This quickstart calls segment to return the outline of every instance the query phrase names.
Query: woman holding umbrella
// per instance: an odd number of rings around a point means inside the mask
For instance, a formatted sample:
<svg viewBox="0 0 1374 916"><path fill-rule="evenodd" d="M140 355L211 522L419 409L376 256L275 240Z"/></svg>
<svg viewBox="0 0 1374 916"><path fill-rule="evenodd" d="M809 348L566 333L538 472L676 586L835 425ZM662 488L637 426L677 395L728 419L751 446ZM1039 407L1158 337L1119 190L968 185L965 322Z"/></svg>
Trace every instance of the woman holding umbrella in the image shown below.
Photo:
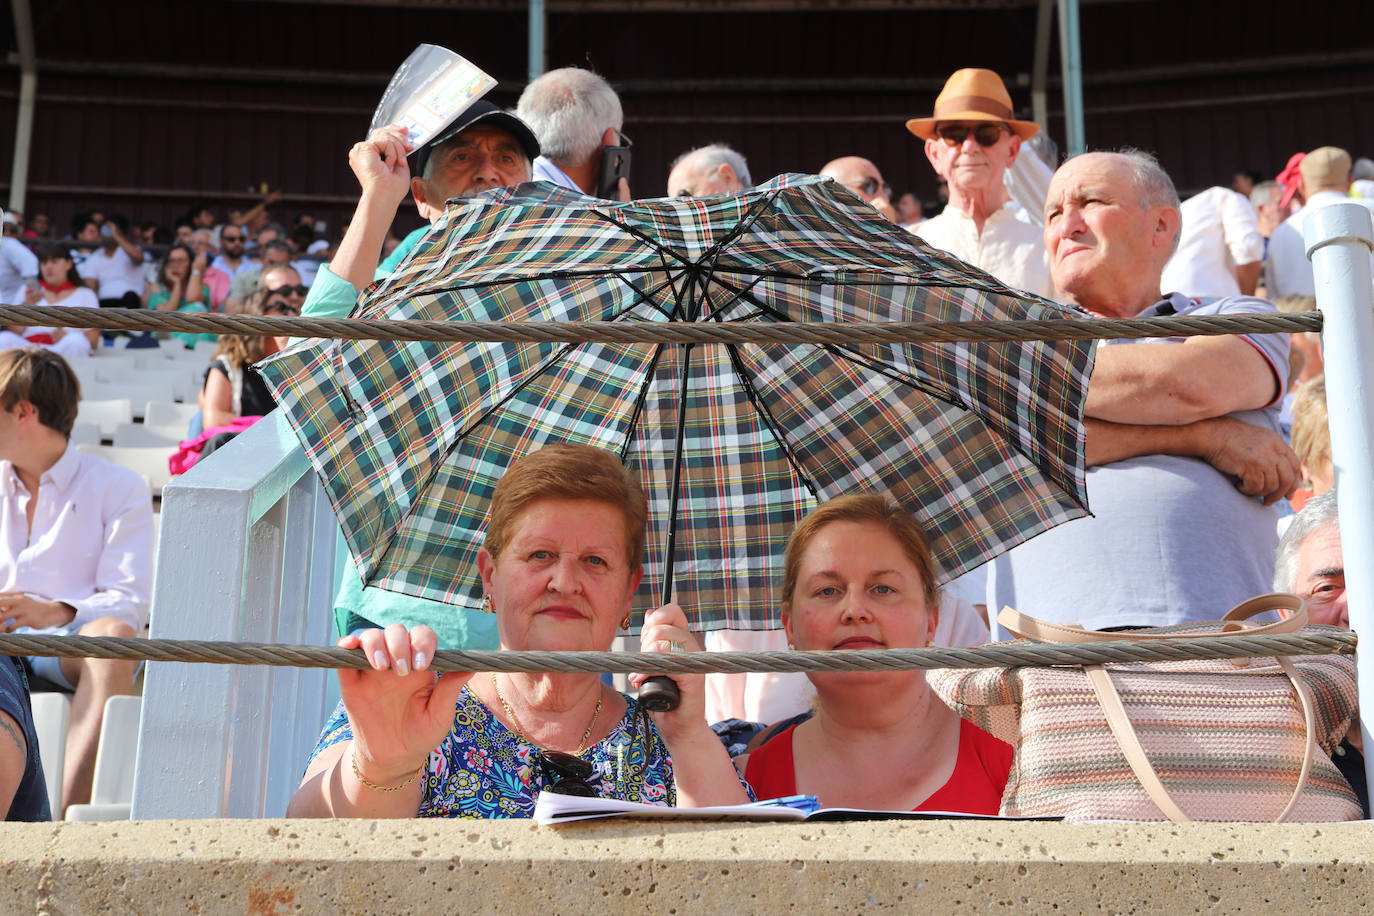
<svg viewBox="0 0 1374 916"><path fill-rule="evenodd" d="M818 696L814 716L781 732L737 762L759 799L802 793L816 795L824 807L998 814L1013 755L1012 747L962 720L928 688L922 670L809 674ZM852 493L823 503L797 526L786 547L781 619L790 644L799 649L872 649L928 647L936 630L939 602L927 539L915 521L884 495Z"/></svg>
<svg viewBox="0 0 1374 916"><path fill-rule="evenodd" d="M671 805L733 804L749 800L723 748L704 721L702 676L677 677L683 700L678 710L648 716L635 700L604 685L596 674L434 674L426 670L438 643L432 629L394 625L341 638L339 646L364 649L373 671L339 671L342 702L327 726L287 812L289 816L391 816L528 817L541 790ZM478 557L487 610L495 614L503 650L608 650L618 629L628 625L633 596L640 580L647 504L638 483L611 453L587 445L549 445L516 461L498 483L491 501L485 543ZM669 604L647 615L642 639L649 652L696 649L681 609Z"/></svg>

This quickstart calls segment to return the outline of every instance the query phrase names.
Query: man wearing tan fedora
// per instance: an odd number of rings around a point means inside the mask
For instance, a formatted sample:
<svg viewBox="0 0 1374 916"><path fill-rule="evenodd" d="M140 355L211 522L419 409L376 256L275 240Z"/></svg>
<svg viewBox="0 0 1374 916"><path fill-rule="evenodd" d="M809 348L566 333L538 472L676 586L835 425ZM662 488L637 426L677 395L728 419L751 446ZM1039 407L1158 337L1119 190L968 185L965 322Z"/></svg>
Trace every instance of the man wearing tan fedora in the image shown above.
<svg viewBox="0 0 1374 916"><path fill-rule="evenodd" d="M907 129L924 140L925 153L933 168L949 185L949 202L941 214L920 224L913 233L932 245L990 273L1008 286L1052 298L1053 291L1040 229L1010 197L1003 180L1004 173L1014 163L1023 141L1035 135L1040 128L1032 122L1016 120L1009 95L1000 77L992 70L969 68L954 72L937 98L932 116L907 120Z"/></svg>

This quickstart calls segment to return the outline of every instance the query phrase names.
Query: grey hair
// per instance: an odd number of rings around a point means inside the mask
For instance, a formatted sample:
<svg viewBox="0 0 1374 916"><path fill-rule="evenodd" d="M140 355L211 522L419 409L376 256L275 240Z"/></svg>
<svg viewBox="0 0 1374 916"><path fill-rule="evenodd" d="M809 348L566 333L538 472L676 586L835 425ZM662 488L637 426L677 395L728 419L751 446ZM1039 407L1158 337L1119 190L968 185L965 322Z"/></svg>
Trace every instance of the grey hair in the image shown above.
<svg viewBox="0 0 1374 916"><path fill-rule="evenodd" d="M1299 549L1308 538L1317 533L1339 524L1336 489L1332 488L1311 500L1294 517L1279 543L1277 550L1273 586L1276 591L1293 592L1300 585L1296 581Z"/></svg>
<svg viewBox="0 0 1374 916"><path fill-rule="evenodd" d="M715 143L682 153L670 164L669 171L675 169L690 157L701 156L699 166L713 170L723 164L729 165L743 185L749 186L753 184L745 157L725 144Z"/></svg>
<svg viewBox="0 0 1374 916"><path fill-rule="evenodd" d="M584 165L601 147L601 139L607 127L619 131L623 125L623 110L618 96L603 77L588 70L570 67L549 71L526 86L518 102L516 114L532 128L546 158L574 167Z"/></svg>
<svg viewBox="0 0 1374 916"><path fill-rule="evenodd" d="M1133 183L1140 197L1141 207L1169 207L1180 213L1181 203L1173 181L1153 154L1136 148L1126 147L1113 151L1098 151L1125 158L1131 170ZM1177 250L1181 237L1181 224L1172 241L1171 254ZM1092 155L1092 152L1079 155Z"/></svg>
<svg viewBox="0 0 1374 916"><path fill-rule="evenodd" d="M1249 196L1250 203L1257 211L1260 206L1268 205L1273 190L1280 188L1279 182L1272 180L1268 180L1259 183L1254 186Z"/></svg>
<svg viewBox="0 0 1374 916"><path fill-rule="evenodd" d="M1352 169L1352 180L1361 180L1374 179L1374 161L1366 157L1361 157L1355 160Z"/></svg>

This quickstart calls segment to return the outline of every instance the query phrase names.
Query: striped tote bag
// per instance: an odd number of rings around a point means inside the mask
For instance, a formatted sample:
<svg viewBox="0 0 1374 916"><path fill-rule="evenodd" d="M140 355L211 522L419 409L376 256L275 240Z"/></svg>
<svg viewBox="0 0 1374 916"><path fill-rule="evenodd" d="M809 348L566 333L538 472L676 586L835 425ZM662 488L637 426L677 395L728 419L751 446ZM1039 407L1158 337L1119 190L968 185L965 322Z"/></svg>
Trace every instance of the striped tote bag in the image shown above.
<svg viewBox="0 0 1374 916"><path fill-rule="evenodd" d="M1279 822L1359 820L1362 814L1354 793L1329 758L1354 718L1357 702L1353 659L1345 655L1124 663L1070 667L1026 667L931 671L927 676L935 692L962 717L1017 748L1001 811L1006 816L1053 816L1073 820ZM1307 624L1306 602L1294 595L1265 595L1236 606L1219 621L1107 634L1039 621L1006 608L997 619L1018 636L1052 643L1193 638L1243 631L1250 634L1296 632ZM1256 625L1248 619L1270 609L1290 613L1278 623Z"/></svg>

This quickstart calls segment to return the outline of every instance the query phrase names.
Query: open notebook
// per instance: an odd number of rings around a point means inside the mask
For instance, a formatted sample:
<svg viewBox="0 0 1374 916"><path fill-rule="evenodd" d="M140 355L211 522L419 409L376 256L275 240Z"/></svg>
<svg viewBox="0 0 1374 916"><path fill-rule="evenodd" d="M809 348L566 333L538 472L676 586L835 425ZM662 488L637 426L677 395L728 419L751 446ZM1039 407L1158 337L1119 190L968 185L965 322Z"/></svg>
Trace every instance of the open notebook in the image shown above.
<svg viewBox="0 0 1374 916"><path fill-rule="evenodd" d="M612 799L583 797L541 792L537 799L534 815L535 822L544 825L590 819L622 817L661 819L710 819L752 821L849 821L903 819L1005 819L992 816L950 812L861 810L840 808L821 808L815 796L795 796L740 805L695 808L669 807L628 802ZM1059 818L1028 818L1032 820L1055 820Z"/></svg>

